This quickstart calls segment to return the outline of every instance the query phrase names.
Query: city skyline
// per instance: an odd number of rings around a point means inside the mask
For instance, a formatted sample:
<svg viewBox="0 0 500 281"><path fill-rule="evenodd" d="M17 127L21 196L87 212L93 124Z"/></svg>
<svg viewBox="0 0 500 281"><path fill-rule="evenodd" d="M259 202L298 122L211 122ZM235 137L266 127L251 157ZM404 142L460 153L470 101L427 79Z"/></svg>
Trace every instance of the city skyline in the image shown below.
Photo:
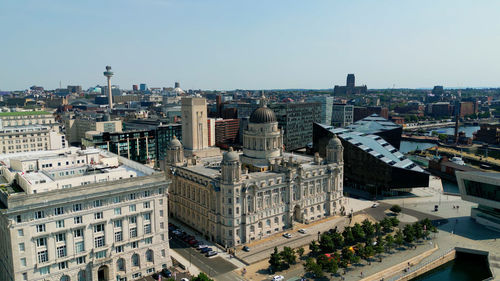
<svg viewBox="0 0 500 281"><path fill-rule="evenodd" d="M180 81L182 88L216 90L249 89L329 89L336 85L345 85L346 73L356 73L357 85L366 85L370 88L431 88L434 84L449 87L498 87L500 56L495 48L500 42L500 23L494 20L500 3L493 1L470 2L464 1L420 1L416 3L401 3L397 1L379 1L375 3L343 1L336 2L318 1L304 5L298 2L267 2L237 3L226 1L124 1L71 3L55 1L40 1L8 2L0 4L0 23L10 29L4 33L3 51L0 55L4 67L0 71L0 90L22 90L38 84L52 90L61 85L82 85L86 88L105 83L102 74L103 65L111 65L116 74L112 82L128 90L134 84L145 83L151 86L173 86L174 81Z"/></svg>

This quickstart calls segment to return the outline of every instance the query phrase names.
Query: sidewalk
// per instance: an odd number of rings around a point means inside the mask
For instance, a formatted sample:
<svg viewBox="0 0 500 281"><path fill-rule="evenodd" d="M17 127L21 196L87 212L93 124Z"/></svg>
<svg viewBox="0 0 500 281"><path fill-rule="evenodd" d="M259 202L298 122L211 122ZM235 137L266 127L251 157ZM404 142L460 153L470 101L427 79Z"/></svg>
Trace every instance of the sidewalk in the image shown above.
<svg viewBox="0 0 500 281"><path fill-rule="evenodd" d="M179 262L186 267L186 269L191 275L196 276L201 272L196 266L192 264L190 266L190 262L187 260L174 250L172 249L170 249L170 256Z"/></svg>

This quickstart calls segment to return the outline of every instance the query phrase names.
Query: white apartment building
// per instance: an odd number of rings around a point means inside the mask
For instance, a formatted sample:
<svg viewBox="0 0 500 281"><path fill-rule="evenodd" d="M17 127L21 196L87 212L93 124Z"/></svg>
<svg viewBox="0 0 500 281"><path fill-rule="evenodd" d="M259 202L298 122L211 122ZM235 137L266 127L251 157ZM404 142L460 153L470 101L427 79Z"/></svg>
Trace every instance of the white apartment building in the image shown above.
<svg viewBox="0 0 500 281"><path fill-rule="evenodd" d="M8 154L24 152L30 152L42 150L51 150L65 148L69 146L64 134L60 133L59 125L56 121L52 113L43 111L28 111L26 112L8 112L0 113L0 153L4 154Z"/></svg>
<svg viewBox="0 0 500 281"><path fill-rule="evenodd" d="M335 104L333 105L332 116L332 125L336 127L345 127L352 124L353 122L353 111L354 107L352 105L340 104Z"/></svg>
<svg viewBox="0 0 500 281"><path fill-rule="evenodd" d="M110 280L129 281L151 274L171 265L168 242L167 191L170 181L166 180L163 172L158 172L143 165L105 151L94 149L82 150L73 147L60 150L0 155L0 254L0 280L11 281L26 280L85 281Z"/></svg>

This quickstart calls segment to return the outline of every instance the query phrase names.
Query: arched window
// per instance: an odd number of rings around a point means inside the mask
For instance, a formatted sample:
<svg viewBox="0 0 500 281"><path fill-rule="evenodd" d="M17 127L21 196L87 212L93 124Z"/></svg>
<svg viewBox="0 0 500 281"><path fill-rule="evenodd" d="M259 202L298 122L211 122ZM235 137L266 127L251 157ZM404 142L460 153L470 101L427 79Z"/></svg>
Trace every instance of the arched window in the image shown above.
<svg viewBox="0 0 500 281"><path fill-rule="evenodd" d="M146 261L149 262L154 262L154 254L152 250L148 250L146 253Z"/></svg>
<svg viewBox="0 0 500 281"><path fill-rule="evenodd" d="M117 260L117 271L125 271L125 262L123 258L121 258Z"/></svg>
<svg viewBox="0 0 500 281"><path fill-rule="evenodd" d="M132 254L132 266L139 266L140 261L139 260L139 256L138 254L134 254L133 256Z"/></svg>
<svg viewBox="0 0 500 281"><path fill-rule="evenodd" d="M279 218L277 217L274 218L274 223L277 224L279 223Z"/></svg>
<svg viewBox="0 0 500 281"><path fill-rule="evenodd" d="M85 271L81 270L83 271L79 271L78 276L78 281L86 281L85 275Z"/></svg>
<svg viewBox="0 0 500 281"><path fill-rule="evenodd" d="M69 276L65 275L63 275L60 279L60 281L70 281L70 280Z"/></svg>

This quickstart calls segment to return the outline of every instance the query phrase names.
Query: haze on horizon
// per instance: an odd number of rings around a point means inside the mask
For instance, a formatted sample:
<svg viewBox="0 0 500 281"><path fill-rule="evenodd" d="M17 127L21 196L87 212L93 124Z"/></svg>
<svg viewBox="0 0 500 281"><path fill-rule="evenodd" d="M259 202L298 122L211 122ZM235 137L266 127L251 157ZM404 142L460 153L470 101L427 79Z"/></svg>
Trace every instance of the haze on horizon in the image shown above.
<svg viewBox="0 0 500 281"><path fill-rule="evenodd" d="M378 1L285 1L136 0L82 1L40 0L5 0L0 3L0 26L2 42L0 49L0 90L22 90L36 84L51 89L68 85L81 85L85 88L105 84L104 67L111 64L115 73L112 83L129 90L133 84L145 83L150 87L172 86L176 80L186 89L284 89L300 88L323 89L345 84L346 73L355 73L357 85L365 84L370 88L429 88L436 84L451 87L500 87L500 22L498 16L500 1L425 0L421 1L382 0Z"/></svg>

